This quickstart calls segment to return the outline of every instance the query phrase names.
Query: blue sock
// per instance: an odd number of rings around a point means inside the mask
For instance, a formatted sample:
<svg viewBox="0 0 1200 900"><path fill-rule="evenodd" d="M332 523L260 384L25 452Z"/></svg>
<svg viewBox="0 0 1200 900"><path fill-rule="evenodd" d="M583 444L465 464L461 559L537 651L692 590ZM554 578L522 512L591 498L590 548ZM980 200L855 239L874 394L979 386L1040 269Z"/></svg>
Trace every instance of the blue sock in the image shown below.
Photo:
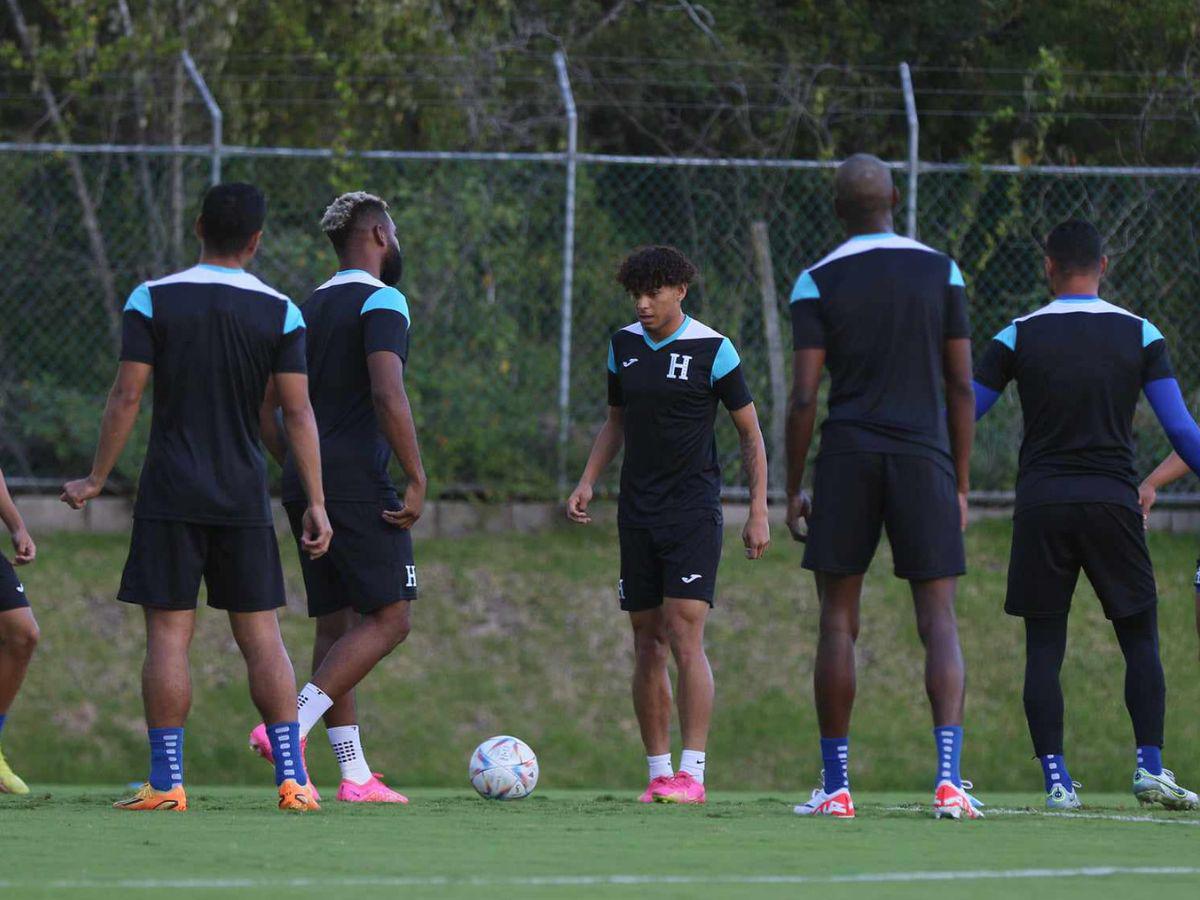
<svg viewBox="0 0 1200 900"><path fill-rule="evenodd" d="M934 734L938 750L938 783L948 780L956 786L961 787L960 761L963 733L962 726L940 726L934 729Z"/></svg>
<svg viewBox="0 0 1200 900"><path fill-rule="evenodd" d="M6 713L4 714L0 714L0 733L2 733L3 729L6 719Z"/></svg>
<svg viewBox="0 0 1200 900"><path fill-rule="evenodd" d="M824 771L824 790L828 795L849 787L848 768L849 737L820 739Z"/></svg>
<svg viewBox="0 0 1200 900"><path fill-rule="evenodd" d="M1039 758L1043 768L1045 789L1048 794L1056 784L1062 784L1067 791L1072 791L1074 787L1063 756L1056 754L1049 754Z"/></svg>
<svg viewBox="0 0 1200 900"><path fill-rule="evenodd" d="M1160 775L1163 770L1161 748L1153 745L1137 746L1137 765L1151 774Z"/></svg>
<svg viewBox="0 0 1200 900"><path fill-rule="evenodd" d="M294 779L301 787L308 783L307 777L302 761L298 720L268 725L267 731L275 762L276 785L282 784L285 779Z"/></svg>
<svg viewBox="0 0 1200 900"><path fill-rule="evenodd" d="M167 791L183 784L183 758L184 728L154 728L148 729L150 748L150 769L149 782L156 790Z"/></svg>

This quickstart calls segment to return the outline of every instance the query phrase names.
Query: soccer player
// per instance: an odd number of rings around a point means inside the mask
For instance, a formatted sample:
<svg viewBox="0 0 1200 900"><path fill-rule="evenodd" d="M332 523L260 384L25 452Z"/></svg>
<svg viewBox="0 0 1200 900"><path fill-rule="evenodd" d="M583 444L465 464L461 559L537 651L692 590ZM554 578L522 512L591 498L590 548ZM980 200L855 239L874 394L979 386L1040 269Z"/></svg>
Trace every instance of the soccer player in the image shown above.
<svg viewBox="0 0 1200 900"><path fill-rule="evenodd" d="M633 300L638 320L612 335L608 349L608 416L596 438L581 478L567 502L568 518L587 525L594 484L624 444L618 511L620 570L618 593L621 609L630 614L634 641L633 703L647 754L650 781L641 802L705 803L706 744L715 690L703 640L704 625L713 601L723 535L720 470L713 436L718 402L726 406L737 430L750 493L750 512L742 533L747 559L759 559L768 546L765 446L737 352L729 339L684 313L681 305L698 270L679 250L662 245L636 249L621 265L616 278ZM678 667L678 704L683 744L679 772L672 770L669 735L671 688L667 665L669 651Z"/></svg>
<svg viewBox="0 0 1200 900"><path fill-rule="evenodd" d="M23 681L39 638L39 630L25 593L25 588L6 557L0 556L0 738L2 734L8 713ZM15 554L12 562L19 567L32 563L36 556L36 547L10 495L2 472L0 472L0 519L9 530ZM0 750L0 793L29 794L29 787L11 768Z"/></svg>
<svg viewBox="0 0 1200 900"><path fill-rule="evenodd" d="M820 604L820 631L813 679L824 769L822 786L795 812L802 815L855 816L849 785L850 721L855 692L855 653L863 579L885 526L892 547L895 575L910 582L920 639L925 647L925 686L932 707L937 766L934 811L936 818L978 818L959 774L965 675L954 613L956 578L965 572L963 539L973 426L969 329L963 278L953 259L918 242L894 234L892 212L899 199L887 166L873 156L858 154L845 161L837 170L835 208L849 239L799 276L790 297L794 339L794 379L788 421L787 524L796 540L807 540L803 566L814 571ZM827 365L831 381L811 500L801 487L815 421L821 370ZM808 523L807 537L801 534L799 519Z"/></svg>
<svg viewBox="0 0 1200 900"><path fill-rule="evenodd" d="M194 628L199 581L205 579L208 605L228 612L233 635L245 659L252 701L269 723L281 810L317 809L300 756L294 673L280 634L276 610L285 603L281 565L267 491L265 460L259 442L259 415L268 381L273 377L308 500L304 515L305 551L315 558L326 552L332 534L324 508L317 429L308 397L302 316L290 300L244 270L259 247L266 210L265 197L252 184L232 183L215 186L207 192L194 229L202 247L199 265L137 287L124 306L121 363L101 421L100 438L90 475L64 485L62 499L77 510L101 491L132 430L146 383L154 375L153 420L136 501L130 551L117 597L143 607L148 638L142 682L151 758L149 780L135 795L114 805L125 810L186 810L183 760L184 726L191 700L188 652Z"/></svg>
<svg viewBox="0 0 1200 900"><path fill-rule="evenodd" d="M406 297L394 287L402 274L402 257L394 223L382 198L360 191L339 196L326 210L320 224L338 254L341 269L305 302L310 395L320 432L323 478L329 515L336 535L326 556L313 560L300 553L310 615L316 620L312 678L300 692L298 715L302 749L309 731L322 717L342 774L337 800L356 802L408 803L407 798L386 786L365 762L357 721L353 688L409 634L411 603L418 591L410 528L421 515L427 485L404 381L410 318ZM263 422L264 443L283 464L283 499L299 546L303 540L304 492L294 454L287 452L269 395ZM402 504L388 474L388 462L393 452L408 478ZM251 734L251 747L269 760L273 754L263 725Z"/></svg>
<svg viewBox="0 0 1200 900"><path fill-rule="evenodd" d="M1064 758L1063 729L1064 704L1059 675L1066 649L1068 613L1080 569L1086 574L1112 624L1126 662L1125 697L1137 748L1132 792L1143 803L1157 802L1174 810L1200 807L1196 794L1179 786L1162 763L1166 685L1159 656L1156 583L1144 535L1134 464L1133 418L1139 394L1144 391L1176 450L1194 470L1200 471L1200 431L1189 414L1171 369L1163 336L1152 323L1099 298L1098 289L1108 264L1098 230L1088 221L1068 220L1053 228L1046 241L1044 267L1055 301L1003 328L990 344L975 373L977 416L984 415L1011 379L1017 382L1024 421L1005 612L1024 618L1026 634L1025 710L1035 751L1043 766L1047 808L1072 809L1081 806Z"/></svg>

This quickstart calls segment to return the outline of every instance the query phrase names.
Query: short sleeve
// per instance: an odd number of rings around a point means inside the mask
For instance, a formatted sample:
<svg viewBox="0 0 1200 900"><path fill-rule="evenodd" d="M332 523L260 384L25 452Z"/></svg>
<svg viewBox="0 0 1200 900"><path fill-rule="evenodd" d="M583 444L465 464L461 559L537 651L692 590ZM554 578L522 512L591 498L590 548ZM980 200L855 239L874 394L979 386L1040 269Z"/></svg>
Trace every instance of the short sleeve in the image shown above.
<svg viewBox="0 0 1200 900"><path fill-rule="evenodd" d="M608 349L607 372L608 394L608 406L624 406L624 400L623 391L616 365L614 348L610 339Z"/></svg>
<svg viewBox="0 0 1200 900"><path fill-rule="evenodd" d="M299 309L291 300L286 300L287 306L281 336L277 347L273 371L277 373L294 373L303 374L307 373L306 356L306 330L303 317Z"/></svg>
<svg viewBox="0 0 1200 900"><path fill-rule="evenodd" d="M943 333L944 339L961 339L970 337L970 329L964 278L955 260L950 260L948 280L945 289L945 303Z"/></svg>
<svg viewBox="0 0 1200 900"><path fill-rule="evenodd" d="M978 384L998 392L1002 392L1015 375L1017 329L1015 324L1010 324L995 336L976 365L974 379Z"/></svg>
<svg viewBox="0 0 1200 900"><path fill-rule="evenodd" d="M725 407L731 411L738 410L752 402L753 398L746 383L740 357L729 338L724 338L714 358L711 374L711 382L715 392Z"/></svg>
<svg viewBox="0 0 1200 900"><path fill-rule="evenodd" d="M1147 320L1143 320L1142 336L1143 354L1142 385L1155 381L1175 376L1170 362L1165 340L1159 329Z"/></svg>
<svg viewBox="0 0 1200 900"><path fill-rule="evenodd" d="M152 320L154 315L149 287L142 283L131 293L124 307L122 315L122 332L120 360L153 364L155 355L155 346Z"/></svg>
<svg viewBox="0 0 1200 900"><path fill-rule="evenodd" d="M381 351L394 352L402 361L407 362L409 346L409 331L410 315L406 297L394 287L384 287L371 294L364 303L360 311L363 331L364 350L366 354Z"/></svg>
<svg viewBox="0 0 1200 900"><path fill-rule="evenodd" d="M825 328L819 287L809 271L805 270L797 279L790 296L790 313L792 324L794 349L821 348L825 347Z"/></svg>

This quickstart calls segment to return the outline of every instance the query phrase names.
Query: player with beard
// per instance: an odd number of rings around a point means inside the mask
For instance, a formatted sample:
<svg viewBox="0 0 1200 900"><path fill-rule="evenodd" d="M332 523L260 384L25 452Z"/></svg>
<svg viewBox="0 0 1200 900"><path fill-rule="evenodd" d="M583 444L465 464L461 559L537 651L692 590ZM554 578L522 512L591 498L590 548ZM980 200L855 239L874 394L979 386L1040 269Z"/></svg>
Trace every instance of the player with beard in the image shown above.
<svg viewBox="0 0 1200 900"><path fill-rule="evenodd" d="M319 427L328 512L339 533L326 557L313 561L300 554L310 616L316 619L312 678L298 697L301 742L322 716L343 777L336 799L353 802L407 803L407 798L387 787L365 762L357 722L354 688L410 631L410 603L417 595L417 580L410 529L421 515L427 486L404 382L410 317L406 297L395 288L403 267L395 225L382 198L361 191L339 196L324 213L321 225L337 252L341 268L302 305L307 326L311 400ZM264 443L283 465L283 501L299 541L304 507L302 486L268 392L262 427ZM402 503L388 475L388 462L393 453L408 479ZM251 747L269 760L272 749L261 724L251 734Z"/></svg>

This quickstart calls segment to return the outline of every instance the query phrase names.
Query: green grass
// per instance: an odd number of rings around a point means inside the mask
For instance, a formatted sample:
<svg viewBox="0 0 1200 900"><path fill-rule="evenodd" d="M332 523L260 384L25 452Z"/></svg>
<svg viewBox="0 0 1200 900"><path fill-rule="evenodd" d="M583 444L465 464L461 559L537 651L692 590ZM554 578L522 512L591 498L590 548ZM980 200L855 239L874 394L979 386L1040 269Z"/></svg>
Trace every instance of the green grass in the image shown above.
<svg viewBox="0 0 1200 900"><path fill-rule="evenodd" d="M542 762L543 788L639 788L645 767L627 689L632 640L615 598L616 544L614 531L597 526L528 536L500 535L417 542L422 584L411 638L372 674L359 695L368 760L400 787L464 785L467 756L479 741L495 733L514 733L531 743ZM23 574L43 632L43 643L3 735L7 758L32 783L122 783L145 776L146 752L138 685L143 639L140 612L113 599L128 544L124 536L41 534L39 562ZM798 548L778 528L767 558L754 564L742 559L735 531L730 530L707 641L719 691L709 755L710 779L715 788L778 790L792 797L810 784L820 766L810 688L817 614L811 576L800 569ZM959 615L969 680L964 770L985 796L996 791L1036 791L1042 779L1031 753L1021 705L1022 625L1002 613L1009 530L1005 521L974 526L969 533L970 574L961 583ZM920 654L906 584L893 580L885 542L867 582L859 657L859 693L853 724L852 768L856 788L866 791L924 789L930 780L933 750ZM1065 674L1068 749L1072 773L1092 790L1125 791L1132 766L1132 737L1122 698L1123 667L1116 641L1089 588L1079 589ZM257 718L246 693L244 669L222 614L204 608L192 653L195 702L186 737L187 776L191 784L266 784L270 771L245 748L245 737ZM1196 544L1192 537L1155 534L1150 538L1162 592L1163 653L1170 690L1166 758L1185 783L1200 782L1200 685L1190 583ZM283 547L291 606L283 617L285 637L303 681L311 639L293 546ZM309 760L319 784L330 784L337 770L318 727Z"/></svg>
<svg viewBox="0 0 1200 900"><path fill-rule="evenodd" d="M1035 811L1015 814L1033 795L996 795L988 799L1012 812L973 822L934 822L924 807L924 794L859 795L859 817L853 821L799 819L790 813L799 792L769 794L716 793L705 808L642 806L628 792L544 791L518 803L489 803L459 791L418 789L405 809L327 804L319 814L283 815L274 810L269 788L192 788L187 814L137 815L108 809L115 789L70 786L39 790L31 799L1 798L0 891L23 897L250 896L460 898L507 897L781 898L803 896L830 898L928 897L934 891L979 898L1010 896L1101 899L1155 894L1160 899L1197 896L1196 818L1158 811L1159 824L1093 819L1068 819ZM990 872L1109 867L1192 867L1189 873L1057 877L981 878L951 882L885 880L859 883L754 883L752 879L884 876L890 873ZM1092 795L1091 815L1142 816L1127 797ZM666 875L698 880L680 884L660 883ZM649 876L651 883L630 883L621 877ZM525 879L552 879L538 886Z"/></svg>

